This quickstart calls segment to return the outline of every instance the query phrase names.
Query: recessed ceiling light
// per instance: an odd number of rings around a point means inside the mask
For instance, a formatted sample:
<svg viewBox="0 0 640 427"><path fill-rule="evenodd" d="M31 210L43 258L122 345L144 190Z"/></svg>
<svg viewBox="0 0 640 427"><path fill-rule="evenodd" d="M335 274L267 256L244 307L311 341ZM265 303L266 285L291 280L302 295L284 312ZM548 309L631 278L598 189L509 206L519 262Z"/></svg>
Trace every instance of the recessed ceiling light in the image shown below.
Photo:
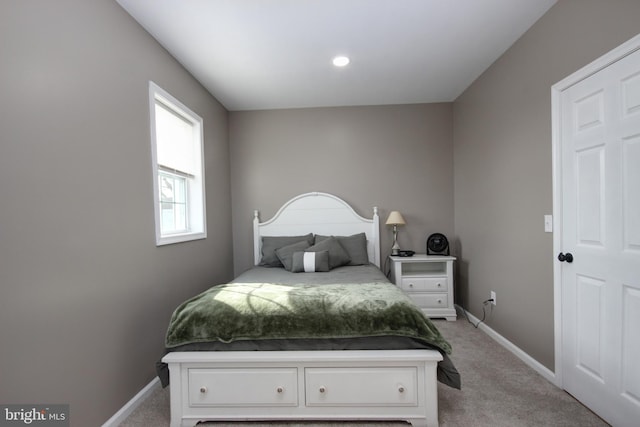
<svg viewBox="0 0 640 427"><path fill-rule="evenodd" d="M348 57L344 56L335 56L337 57L333 58L333 65L339 67L343 67L349 64L350 60Z"/></svg>

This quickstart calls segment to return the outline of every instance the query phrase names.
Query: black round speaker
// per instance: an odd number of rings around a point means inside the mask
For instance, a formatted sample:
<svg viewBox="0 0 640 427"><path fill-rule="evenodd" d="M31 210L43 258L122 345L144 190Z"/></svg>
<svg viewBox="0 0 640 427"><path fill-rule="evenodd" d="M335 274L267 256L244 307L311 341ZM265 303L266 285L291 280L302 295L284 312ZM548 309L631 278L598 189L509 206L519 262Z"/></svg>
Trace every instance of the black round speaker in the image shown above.
<svg viewBox="0 0 640 427"><path fill-rule="evenodd" d="M449 244L447 238L443 234L439 233L434 233L429 236L427 240L426 245L427 255L449 255Z"/></svg>

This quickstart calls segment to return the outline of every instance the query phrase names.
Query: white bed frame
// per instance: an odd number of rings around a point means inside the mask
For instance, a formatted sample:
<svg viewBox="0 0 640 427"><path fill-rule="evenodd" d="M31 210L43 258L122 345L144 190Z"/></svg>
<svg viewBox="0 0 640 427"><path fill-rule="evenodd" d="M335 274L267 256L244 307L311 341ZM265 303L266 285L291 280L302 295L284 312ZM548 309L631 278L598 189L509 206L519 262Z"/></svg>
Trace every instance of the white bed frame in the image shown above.
<svg viewBox="0 0 640 427"><path fill-rule="evenodd" d="M361 350L357 351L276 351L254 352L171 352L162 359L170 369L171 427L194 426L198 421L293 420L408 420L415 426L436 427L438 422L436 367L443 355L433 350ZM363 232L367 235L369 261L380 267L379 216L374 206L372 220L361 217L344 200L326 193L314 192L300 195L286 202L271 220L260 223L258 210L254 215L254 251L256 264L260 262L262 236L301 235L309 233L328 235L350 235Z"/></svg>

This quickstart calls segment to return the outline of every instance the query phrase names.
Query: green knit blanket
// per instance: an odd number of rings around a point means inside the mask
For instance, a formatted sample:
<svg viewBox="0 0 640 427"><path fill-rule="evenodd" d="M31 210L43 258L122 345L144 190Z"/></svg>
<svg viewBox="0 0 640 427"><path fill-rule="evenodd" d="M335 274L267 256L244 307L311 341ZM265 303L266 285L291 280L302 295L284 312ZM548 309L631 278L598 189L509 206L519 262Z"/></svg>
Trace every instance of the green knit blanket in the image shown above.
<svg viewBox="0 0 640 427"><path fill-rule="evenodd" d="M344 338L390 336L410 337L433 346L448 354L452 349L438 330L405 293L390 283L304 285L292 285L261 283L233 283L213 287L180 305L173 313L166 337L166 347L170 349L181 345L217 341L228 343L239 340Z"/></svg>

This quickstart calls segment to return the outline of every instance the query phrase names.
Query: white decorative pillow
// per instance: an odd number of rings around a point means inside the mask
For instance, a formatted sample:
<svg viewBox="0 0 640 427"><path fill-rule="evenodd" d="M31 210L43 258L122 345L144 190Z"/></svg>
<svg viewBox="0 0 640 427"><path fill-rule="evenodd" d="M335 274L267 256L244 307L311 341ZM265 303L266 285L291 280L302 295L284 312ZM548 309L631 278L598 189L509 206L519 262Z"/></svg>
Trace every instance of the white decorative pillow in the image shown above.
<svg viewBox="0 0 640 427"><path fill-rule="evenodd" d="M326 272L330 270L329 263L329 252L325 250L326 251L310 252L293 252L292 267L291 271L295 273L302 272Z"/></svg>

